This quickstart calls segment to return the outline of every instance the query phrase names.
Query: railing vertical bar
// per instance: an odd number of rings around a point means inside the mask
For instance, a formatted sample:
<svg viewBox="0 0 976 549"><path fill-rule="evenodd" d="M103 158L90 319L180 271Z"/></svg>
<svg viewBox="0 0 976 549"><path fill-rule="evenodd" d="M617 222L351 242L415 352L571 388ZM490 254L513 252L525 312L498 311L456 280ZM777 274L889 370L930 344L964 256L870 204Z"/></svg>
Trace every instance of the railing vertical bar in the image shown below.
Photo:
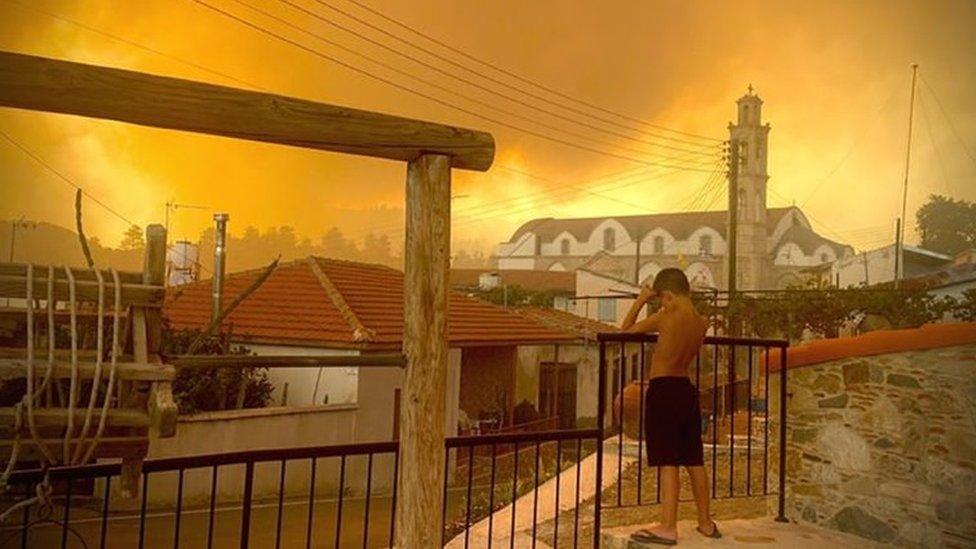
<svg viewBox="0 0 976 549"><path fill-rule="evenodd" d="M343 505L345 486L344 487L345 478L346 460L347 456L345 454L340 457L340 466L339 479L338 496L336 516L335 543L336 549L338 549L341 545L341 532Z"/></svg>
<svg viewBox="0 0 976 549"><path fill-rule="evenodd" d="M253 494L253 485L254 461L248 461L245 466L245 474L242 503L242 510L240 538L240 545L241 549L248 549L249 545L249 538L252 500Z"/></svg>
<svg viewBox="0 0 976 549"><path fill-rule="evenodd" d="M111 496L111 476L105 476L105 486L103 498L103 502L100 532L100 540L99 545L100 549L106 548L108 527L108 518Z"/></svg>
<svg viewBox="0 0 976 549"><path fill-rule="evenodd" d="M27 549L28 545L27 544L29 536L30 512L30 506L25 506L23 511L21 533L21 549ZM33 496L30 482L25 485L25 500ZM103 536L102 548L104 546L104 534ZM104 531L104 525L103 527L103 533Z"/></svg>
<svg viewBox="0 0 976 549"><path fill-rule="evenodd" d="M764 365L764 420L763 424L764 436L763 461L763 494L768 496L768 457L769 435L769 411L770 407L769 396L769 356L771 348L767 347L765 350Z"/></svg>
<svg viewBox="0 0 976 549"><path fill-rule="evenodd" d="M177 498L174 521L174 549L178 549L180 542L181 512L183 491L184 475L184 468L179 468L178 473Z"/></svg>
<svg viewBox="0 0 976 549"><path fill-rule="evenodd" d="M713 349L713 384L712 391L713 395L712 418L712 472L711 478L712 488L712 498L714 499L717 494L717 443L718 417L719 363L719 348L717 342Z"/></svg>
<svg viewBox="0 0 976 549"><path fill-rule="evenodd" d="M626 360L626 350L625 343L621 342L619 348L619 392L615 395L615 399L619 399L619 413L618 417L619 421L618 430L618 462L616 492L617 505L619 508L622 504L622 500L623 446L622 442L623 436L624 414L624 399L625 375L627 367Z"/></svg>
<svg viewBox="0 0 976 549"><path fill-rule="evenodd" d="M281 533L283 518L283 502L285 486L287 459L282 459L280 464L279 479L278 502L276 525L275 549L279 549L281 542Z"/></svg>
<svg viewBox="0 0 976 549"><path fill-rule="evenodd" d="M368 548L369 528L370 507L371 497L372 474L373 462L373 453L369 452L367 460L367 473L365 493L363 539L363 547L364 549Z"/></svg>
<svg viewBox="0 0 976 549"><path fill-rule="evenodd" d="M490 475L489 498L488 533L488 549L491 549L493 526L494 504L494 498L496 474L497 445L494 443L491 444L491 468Z"/></svg>
<svg viewBox="0 0 976 549"><path fill-rule="evenodd" d="M736 349L735 345L730 345L729 378L727 385L729 389L729 422L730 426L729 439L729 497L734 496L734 435L735 416L736 412L735 407L735 397L736 389L735 385Z"/></svg>
<svg viewBox="0 0 976 549"><path fill-rule="evenodd" d="M606 382L606 349L605 342L601 341L599 347L598 393L597 406L597 427L599 434L596 443L596 467L594 501L594 534L593 543L594 547L599 547L600 539L602 500L603 447L605 428ZM579 474L579 466L577 466L577 510L578 508ZM578 515L577 513L576 526L578 531ZM574 546L577 544L574 536Z"/></svg>
<svg viewBox="0 0 976 549"><path fill-rule="evenodd" d="M314 517L314 500L316 488L316 479L317 461L315 457L311 458L310 473L310 483L308 503L308 508L306 532L306 549L310 549L312 546L312 537Z"/></svg>
<svg viewBox="0 0 976 549"><path fill-rule="evenodd" d="M218 466L214 465L212 468L209 513L208 522L207 545L208 549L212 548L216 499L217 499L217 492Z"/></svg>
<svg viewBox="0 0 976 549"><path fill-rule="evenodd" d="M780 398L779 473L778 515L776 519L779 522L788 522L785 513L785 508L786 458L787 412L787 347L782 347L780 354Z"/></svg>
<svg viewBox="0 0 976 549"><path fill-rule="evenodd" d="M639 396L638 413L638 446L637 450L638 454L637 467L637 504L639 507L642 503L642 472L644 467L643 462L643 454L644 436L643 419L645 407L646 389L644 377L645 362L646 356L646 343L641 341L639 355L639 377L638 381L640 390Z"/></svg>
<svg viewBox="0 0 976 549"><path fill-rule="evenodd" d="M142 495L140 513L140 521L138 539L138 547L141 549L144 545L144 538L145 524L147 505L148 481L148 474L143 472L142 479Z"/></svg>
<svg viewBox="0 0 976 549"><path fill-rule="evenodd" d="M540 455L540 441L536 439L535 448L534 479L533 496L533 505L532 538L532 549L536 547L537 518L538 498L539 477Z"/></svg>
<svg viewBox="0 0 976 549"><path fill-rule="evenodd" d="M748 395L747 408L747 458L746 481L746 492L747 496L751 496L751 474L752 422L752 409L753 405L752 388L753 345L748 345L748 359L747 382Z"/></svg>
<svg viewBox="0 0 976 549"><path fill-rule="evenodd" d="M64 513L62 519L61 548L64 549L67 545L67 541L70 519L71 500L73 487L73 479L67 479L66 494ZM140 530L140 548L141 546L141 532Z"/></svg>
<svg viewBox="0 0 976 549"><path fill-rule="evenodd" d="M510 530L510 548L514 549L515 527L516 505L517 496L518 478L519 450L519 443L516 441L514 445L513 464L512 502Z"/></svg>
<svg viewBox="0 0 976 549"><path fill-rule="evenodd" d="M556 469L555 500L554 520L553 549L557 549L558 545L558 532L559 524L560 502L560 486L561 464L561 447L562 439L557 440Z"/></svg>
<svg viewBox="0 0 976 549"><path fill-rule="evenodd" d="M394 452L394 458L393 485L392 489L389 538L389 546L393 548L395 537L395 524L396 508L398 484L399 447L398 444Z"/></svg>
<svg viewBox="0 0 976 549"><path fill-rule="evenodd" d="M443 519L442 530L442 545L446 545L447 541L447 529L446 529L449 519L447 513L448 483L448 476L450 456L450 450L447 450L444 466L444 482L442 492L442 515Z"/></svg>
<svg viewBox="0 0 976 549"><path fill-rule="evenodd" d="M466 494L466 505L465 526L464 545L465 549L469 546L469 534L471 522L471 497L473 478L474 445L470 445L468 448L468 468Z"/></svg>
<svg viewBox="0 0 976 549"><path fill-rule="evenodd" d="M580 492L581 472L580 462L582 461L582 438L577 438L576 458L577 458L575 485L574 525L573 534L573 548L576 549L578 545L579 521ZM599 503L599 492L596 492L595 498L595 502Z"/></svg>

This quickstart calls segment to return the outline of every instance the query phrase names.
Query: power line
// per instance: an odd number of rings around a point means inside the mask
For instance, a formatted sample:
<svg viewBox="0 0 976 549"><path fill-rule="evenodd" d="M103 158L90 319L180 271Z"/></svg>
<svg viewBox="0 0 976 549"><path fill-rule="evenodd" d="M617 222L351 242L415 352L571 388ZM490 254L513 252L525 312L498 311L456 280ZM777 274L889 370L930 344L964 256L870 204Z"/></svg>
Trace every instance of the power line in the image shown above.
<svg viewBox="0 0 976 549"><path fill-rule="evenodd" d="M387 78L377 75L272 31L227 11L212 5L202 0L192 0L192 1L225 17L233 20L256 31L267 35L321 58L332 62L367 77L465 114L536 137L586 151L650 166L654 166L692 171L706 171L699 168L694 168L664 164L649 161L598 149L562 139L493 118L469 109L455 105L439 98L398 83Z"/></svg>
<svg viewBox="0 0 976 549"><path fill-rule="evenodd" d="M175 56L154 48L69 18L42 9L32 5L26 4L18 0L6 0L24 9L27 9L68 24L154 54L176 62L225 79L256 89L267 91L265 88L248 81Z"/></svg>
<svg viewBox="0 0 976 549"><path fill-rule="evenodd" d="M964 140L948 114L938 95L923 74L921 76L921 80L932 96L935 100L937 105L950 128L965 152L976 167L976 158L970 148Z"/></svg>
<svg viewBox="0 0 976 549"><path fill-rule="evenodd" d="M630 126L561 104L475 70L438 53L388 31L330 3L323 0L314 0L319 4L400 42L477 76L494 83L552 105L557 106L571 112L636 132L648 133L644 130ZM572 97L475 57L415 29L374 9L354 0L348 1L390 22L468 59L506 75L555 95L596 110L662 130L703 140L721 142L720 139L672 129L620 114ZM702 144L673 137L650 133L659 138L698 146ZM290 5L295 5L287 0L279 0Z"/></svg>
<svg viewBox="0 0 976 549"><path fill-rule="evenodd" d="M489 102L462 93L455 89L441 85L386 63L293 23L268 11L255 6L241 0L232 0L233 2L289 28L306 35L414 81L486 108L506 116L510 116L527 123L565 134L580 139L590 141L638 155L650 155L647 151L627 147L562 128L497 106ZM710 154L704 151L698 151L669 147L688 154L681 156L652 155L663 160L678 162L697 161L691 157L696 155L703 156ZM313 17L320 18L317 14L308 11L285 0L280 0L296 9ZM443 74L452 75L422 61L406 56L409 59ZM343 27L339 29L368 41L371 40ZM405 55L398 51L378 43L377 44L399 55ZM654 146L662 146L648 141L636 140ZM461 79L466 84L477 86L477 84ZM491 89L480 88L491 93L496 93ZM502 98L510 100L507 96L496 94ZM619 134L618 137L630 137Z"/></svg>

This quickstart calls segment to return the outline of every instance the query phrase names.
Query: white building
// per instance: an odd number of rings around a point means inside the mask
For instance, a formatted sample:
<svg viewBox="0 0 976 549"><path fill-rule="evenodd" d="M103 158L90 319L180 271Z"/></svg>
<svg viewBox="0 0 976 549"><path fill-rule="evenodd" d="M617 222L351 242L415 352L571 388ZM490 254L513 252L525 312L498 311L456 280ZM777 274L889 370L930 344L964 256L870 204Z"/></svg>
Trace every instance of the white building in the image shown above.
<svg viewBox="0 0 976 549"><path fill-rule="evenodd" d="M727 241L729 218L728 211L680 212L645 215L562 219L546 218L534 219L520 226L508 240L497 247L496 258L498 269L518 269L559 271L583 268L633 282L644 282L666 267L682 267L696 287L721 289L727 286ZM769 125L761 122L761 99L751 91L738 100L738 122L729 126L730 137L739 142L741 159L739 180L738 289L782 288L800 282L800 270L830 262L853 255L853 248L818 235L799 207L767 208L767 161Z"/></svg>
<svg viewBox="0 0 976 549"><path fill-rule="evenodd" d="M875 285L894 281L895 275L897 248L893 244L838 259L831 267L831 282L841 288ZM914 246L905 245L903 254L905 265L903 270L904 278L909 279L926 275L950 263L953 257Z"/></svg>

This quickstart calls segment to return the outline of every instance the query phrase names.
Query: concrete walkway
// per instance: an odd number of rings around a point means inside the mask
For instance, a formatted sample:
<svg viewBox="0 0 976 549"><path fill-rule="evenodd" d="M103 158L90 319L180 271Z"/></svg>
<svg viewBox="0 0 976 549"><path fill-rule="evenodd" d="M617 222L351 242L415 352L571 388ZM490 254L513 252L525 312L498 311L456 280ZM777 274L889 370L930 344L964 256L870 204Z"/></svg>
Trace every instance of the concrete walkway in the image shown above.
<svg viewBox="0 0 976 549"><path fill-rule="evenodd" d="M514 506L515 536L515 547L531 546L531 530L534 518L537 525L553 519L556 513L556 489L557 477L553 478L539 486L535 517L533 517L533 504L537 495L532 491L520 497L512 504L493 513L491 537L492 546L504 547L510 545L513 508ZM576 465L565 469L559 476L559 512L570 510L577 506L576 485L577 468L580 468L579 503L593 497L596 477L596 455L595 452ZM616 437L610 437L604 444L602 490L616 483L619 465L625 468L636 461L636 456L623 455L622 460L618 457ZM489 522L487 518L469 527L468 544L475 547L484 547L488 545ZM465 546L465 534L461 533L449 542L445 547L453 549ZM550 546L538 540L535 547L545 548Z"/></svg>
<svg viewBox="0 0 976 549"><path fill-rule="evenodd" d="M785 523L776 522L769 517L752 519L734 519L718 523L724 537L718 540L705 538L696 531L696 521L679 521L678 536L680 547L720 548L725 547L788 547L792 549L850 548L868 548L881 546L866 539L805 524ZM606 549L636 549L659 548L663 546L635 542L629 539L631 533L649 525L636 525L632 526L605 529L602 535L602 547Z"/></svg>

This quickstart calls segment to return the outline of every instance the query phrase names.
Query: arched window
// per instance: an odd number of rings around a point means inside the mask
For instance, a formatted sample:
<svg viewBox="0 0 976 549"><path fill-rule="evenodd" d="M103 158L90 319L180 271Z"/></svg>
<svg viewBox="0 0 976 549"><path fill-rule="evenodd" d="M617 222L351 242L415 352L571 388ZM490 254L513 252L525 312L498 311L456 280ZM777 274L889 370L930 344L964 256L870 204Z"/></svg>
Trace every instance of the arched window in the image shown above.
<svg viewBox="0 0 976 549"><path fill-rule="evenodd" d="M709 235L702 235L699 240L699 251L700 255L705 256L712 256L712 237Z"/></svg>
<svg viewBox="0 0 976 549"><path fill-rule="evenodd" d="M654 236L653 243L653 254L664 254L664 240L663 236Z"/></svg>
<svg viewBox="0 0 976 549"><path fill-rule="evenodd" d="M756 195L754 215L754 222L762 222L762 214L764 202L762 192L757 192Z"/></svg>
<svg viewBox="0 0 976 549"><path fill-rule="evenodd" d="M739 219L743 219L747 214L747 204L746 193L744 189L738 189L738 215Z"/></svg>
<svg viewBox="0 0 976 549"><path fill-rule="evenodd" d="M613 228L608 228L604 230L603 237L603 249L608 251L612 251L616 246L615 239L616 241L616 233Z"/></svg>
<svg viewBox="0 0 976 549"><path fill-rule="evenodd" d="M569 239L563 239L560 243L560 253L563 255L569 255L570 251L570 243Z"/></svg>

